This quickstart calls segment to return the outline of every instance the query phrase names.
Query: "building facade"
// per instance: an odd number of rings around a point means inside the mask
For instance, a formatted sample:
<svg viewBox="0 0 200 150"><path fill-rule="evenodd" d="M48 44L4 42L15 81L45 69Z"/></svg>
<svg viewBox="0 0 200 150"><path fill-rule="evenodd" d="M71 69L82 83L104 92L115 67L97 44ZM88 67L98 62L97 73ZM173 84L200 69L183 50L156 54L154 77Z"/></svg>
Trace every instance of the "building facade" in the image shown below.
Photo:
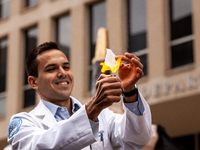
<svg viewBox="0 0 200 150"><path fill-rule="evenodd" d="M23 111L30 111L36 106L40 99L37 93L31 89L27 82L24 64L25 64L25 59L29 52L38 45L49 41L53 41L57 42L61 49L69 58L71 67L75 80L74 88L72 95L84 105L91 97L91 90L92 62L95 52L95 47L98 29L102 27L106 28L108 32L108 46L117 55L121 55L128 51L138 56L144 65L144 76L138 83L138 87L141 92L151 107L153 124L160 124L165 128L167 133L179 143L188 148L196 150L200 148L200 87L200 58L200 0L103 0L22 0L18 1L14 0L2 0L0 3L0 105L0 150L7 145L7 130L10 118L14 114ZM115 110L121 111L121 105L114 105Z"/></svg>

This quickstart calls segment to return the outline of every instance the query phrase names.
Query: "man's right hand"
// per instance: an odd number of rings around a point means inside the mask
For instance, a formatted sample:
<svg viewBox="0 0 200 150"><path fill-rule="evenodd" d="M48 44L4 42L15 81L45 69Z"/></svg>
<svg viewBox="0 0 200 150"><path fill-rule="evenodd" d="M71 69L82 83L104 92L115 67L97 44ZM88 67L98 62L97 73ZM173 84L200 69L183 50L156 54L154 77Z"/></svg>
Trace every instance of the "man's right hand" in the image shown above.
<svg viewBox="0 0 200 150"><path fill-rule="evenodd" d="M111 75L109 75L101 74L96 83L96 91L94 95L91 99L86 105L86 110L89 119L94 121L98 118L97 117L103 109L108 107L112 105L114 102L118 102L122 99L121 98L120 96L122 92L121 87L121 82L119 78L115 77L111 77Z"/></svg>

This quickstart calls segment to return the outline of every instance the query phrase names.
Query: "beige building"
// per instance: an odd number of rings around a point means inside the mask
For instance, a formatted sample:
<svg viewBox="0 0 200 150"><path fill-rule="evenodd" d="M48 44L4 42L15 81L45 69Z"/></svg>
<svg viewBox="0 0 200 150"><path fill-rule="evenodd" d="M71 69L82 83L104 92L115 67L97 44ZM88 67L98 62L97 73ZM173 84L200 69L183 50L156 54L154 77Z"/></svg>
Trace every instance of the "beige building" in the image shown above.
<svg viewBox="0 0 200 150"><path fill-rule="evenodd" d="M86 103L91 97L91 79L92 65L91 61L94 56L94 52L97 34L97 30L101 27L105 27L108 31L108 40L109 46L115 54L122 54L127 51L131 52L139 57L144 65L144 76L138 83L138 87L141 92L151 107L153 123L162 125L168 134L178 142L187 148L196 150L200 148L200 78L200 40L200 0L107 0L103 1L95 0L0 0L0 63L0 150L7 145L7 130L10 118L14 114L23 111L30 111L39 102L39 97L27 84L24 66L25 58L27 55L35 46L47 41L56 41L69 58L75 81L74 89L72 95L81 101L82 104ZM114 105L115 109L121 111L121 105Z"/></svg>

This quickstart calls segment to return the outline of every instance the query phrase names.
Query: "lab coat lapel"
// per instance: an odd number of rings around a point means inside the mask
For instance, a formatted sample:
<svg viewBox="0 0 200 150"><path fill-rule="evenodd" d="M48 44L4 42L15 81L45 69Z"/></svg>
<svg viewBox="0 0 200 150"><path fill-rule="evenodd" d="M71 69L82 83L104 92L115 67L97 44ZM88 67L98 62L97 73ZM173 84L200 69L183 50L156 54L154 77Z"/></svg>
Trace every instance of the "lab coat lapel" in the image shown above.
<svg viewBox="0 0 200 150"><path fill-rule="evenodd" d="M56 122L56 120L53 115L50 111L44 104L40 99L40 102L34 110L34 114L36 117L41 119L42 124L48 127L49 128L55 124Z"/></svg>

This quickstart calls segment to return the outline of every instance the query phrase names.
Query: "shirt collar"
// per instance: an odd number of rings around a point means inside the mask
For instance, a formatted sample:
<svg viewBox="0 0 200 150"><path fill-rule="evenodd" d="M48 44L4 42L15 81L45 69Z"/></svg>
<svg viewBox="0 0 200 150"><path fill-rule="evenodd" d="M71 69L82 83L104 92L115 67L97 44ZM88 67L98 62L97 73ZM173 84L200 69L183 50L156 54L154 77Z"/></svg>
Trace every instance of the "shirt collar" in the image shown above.
<svg viewBox="0 0 200 150"><path fill-rule="evenodd" d="M73 114L81 107L77 104L79 103L77 103L72 99L71 98L72 102L72 112Z"/></svg>
<svg viewBox="0 0 200 150"><path fill-rule="evenodd" d="M59 108L59 106L45 100L41 99L45 106L49 109L51 113L55 116L56 113L58 108Z"/></svg>
<svg viewBox="0 0 200 150"><path fill-rule="evenodd" d="M50 102L45 100L41 99L45 106L49 109L51 113L55 116L58 108L63 108ZM81 107L75 98L71 97L70 99L72 102L72 112L73 114Z"/></svg>

